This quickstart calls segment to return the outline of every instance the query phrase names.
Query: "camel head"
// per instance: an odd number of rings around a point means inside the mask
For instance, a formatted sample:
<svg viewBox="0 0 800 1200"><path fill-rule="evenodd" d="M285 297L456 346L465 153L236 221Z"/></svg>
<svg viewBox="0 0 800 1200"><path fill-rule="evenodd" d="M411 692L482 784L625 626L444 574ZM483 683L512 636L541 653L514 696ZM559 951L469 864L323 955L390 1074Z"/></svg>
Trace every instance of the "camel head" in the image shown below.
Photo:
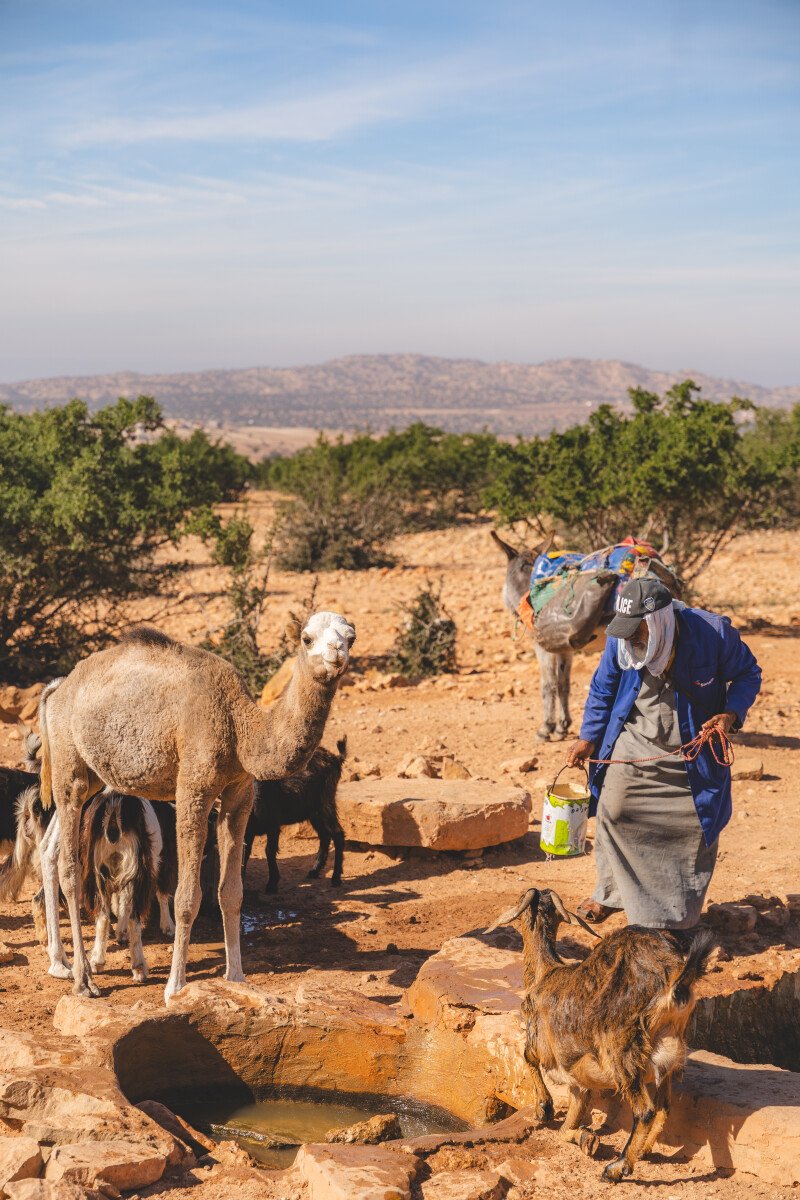
<svg viewBox="0 0 800 1200"><path fill-rule="evenodd" d="M355 627L338 613L322 611L313 614L299 632L299 658L307 660L315 679L322 682L339 678L348 667L350 651L356 635Z"/></svg>
<svg viewBox="0 0 800 1200"><path fill-rule="evenodd" d="M529 550L518 550L500 538L493 529L490 534L494 542L505 555L507 562L506 577L503 590L503 603L512 614L516 614L520 601L530 590L531 571L538 556L548 551L554 539L553 533Z"/></svg>

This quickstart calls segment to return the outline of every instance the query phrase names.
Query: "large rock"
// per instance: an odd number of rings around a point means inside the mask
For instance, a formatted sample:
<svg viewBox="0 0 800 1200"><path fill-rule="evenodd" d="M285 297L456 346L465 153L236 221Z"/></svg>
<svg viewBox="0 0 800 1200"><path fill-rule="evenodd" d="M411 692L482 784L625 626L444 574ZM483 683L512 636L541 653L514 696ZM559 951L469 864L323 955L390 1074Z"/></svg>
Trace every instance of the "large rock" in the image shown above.
<svg viewBox="0 0 800 1200"><path fill-rule="evenodd" d="M42 1158L38 1142L26 1137L0 1137L0 1197L5 1197L7 1185L15 1181L36 1178L40 1173L42 1165Z"/></svg>
<svg viewBox="0 0 800 1200"><path fill-rule="evenodd" d="M80 1185L61 1182L56 1183L42 1179L30 1179L10 1184L7 1190L7 1200L107 1200L107 1195L99 1190L85 1188Z"/></svg>
<svg viewBox="0 0 800 1200"><path fill-rule="evenodd" d="M395 1139L399 1139L402 1135L399 1119L395 1113L388 1113L376 1115L366 1120L341 1129L329 1131L325 1139L327 1143L373 1145Z"/></svg>
<svg viewBox="0 0 800 1200"><path fill-rule="evenodd" d="M86 1141L79 1144L55 1146L46 1166L45 1177L47 1181L73 1183L88 1187L108 1185L121 1191L145 1187L160 1179L166 1164L162 1157L128 1141Z"/></svg>
<svg viewBox="0 0 800 1200"><path fill-rule="evenodd" d="M449 1172L442 1172L435 1175L422 1185L422 1200L501 1200L506 1191L505 1183L495 1172L487 1170L463 1169Z"/></svg>
<svg viewBox="0 0 800 1200"><path fill-rule="evenodd" d="M309 1144L300 1148L295 1164L301 1177L308 1186L310 1200L411 1200L411 1188L421 1165L420 1160L412 1155L379 1147Z"/></svg>
<svg viewBox="0 0 800 1200"><path fill-rule="evenodd" d="M437 851L479 849L515 840L527 834L531 801L528 791L478 780L456 781L421 778L412 781L400 779L365 780L341 785L337 796L339 815L348 839L377 846L400 847L423 847Z"/></svg>

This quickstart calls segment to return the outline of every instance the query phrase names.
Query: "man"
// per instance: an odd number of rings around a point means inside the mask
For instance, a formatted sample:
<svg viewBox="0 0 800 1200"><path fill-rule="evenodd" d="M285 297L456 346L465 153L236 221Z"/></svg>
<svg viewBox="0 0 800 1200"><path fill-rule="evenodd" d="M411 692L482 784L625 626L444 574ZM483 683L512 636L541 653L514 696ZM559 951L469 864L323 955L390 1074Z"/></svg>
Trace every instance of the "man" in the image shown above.
<svg viewBox="0 0 800 1200"><path fill-rule="evenodd" d="M710 745L705 745L696 759L688 762L678 755L664 757L714 725L726 734L739 730L761 687L761 671L754 656L726 617L674 601L666 586L652 574L629 581L619 590L603 656L590 684L580 737L568 750L567 765L580 766L589 758L616 760L610 765L594 764L591 769L592 813L597 815L595 850L597 885L591 900L584 901L577 911L586 919L598 923L623 908L630 923L653 928L689 929L697 924L715 865L719 835L731 816L731 769L716 761Z"/></svg>

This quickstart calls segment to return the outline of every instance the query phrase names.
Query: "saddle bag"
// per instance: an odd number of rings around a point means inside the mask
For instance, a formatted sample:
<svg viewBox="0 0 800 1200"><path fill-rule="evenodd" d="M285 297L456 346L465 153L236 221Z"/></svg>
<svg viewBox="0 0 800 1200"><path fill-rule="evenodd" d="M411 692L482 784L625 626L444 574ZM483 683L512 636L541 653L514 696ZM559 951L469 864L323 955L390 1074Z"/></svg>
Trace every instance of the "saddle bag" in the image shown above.
<svg viewBox="0 0 800 1200"><path fill-rule="evenodd" d="M533 632L536 641L546 652L557 653L580 649L591 641L603 616L612 593L621 580L613 570L604 569L594 573L579 571L570 571L540 610L536 614Z"/></svg>

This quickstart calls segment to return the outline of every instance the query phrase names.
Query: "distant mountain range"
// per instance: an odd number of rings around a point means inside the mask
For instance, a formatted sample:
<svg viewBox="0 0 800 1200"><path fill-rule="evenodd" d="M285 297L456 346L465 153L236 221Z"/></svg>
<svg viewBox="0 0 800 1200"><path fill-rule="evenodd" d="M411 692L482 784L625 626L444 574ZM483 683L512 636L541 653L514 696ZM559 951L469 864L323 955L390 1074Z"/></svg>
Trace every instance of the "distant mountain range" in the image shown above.
<svg viewBox="0 0 800 1200"><path fill-rule="evenodd" d="M759 404L784 407L800 402L800 386L769 388L743 381L720 379L689 370L663 372L615 360L562 359L535 364L440 358L411 354L350 356L311 366L292 368L257 368L154 375L125 372L101 375L50 378L0 385L0 402L21 410L61 403L77 395L95 407L124 396L155 395L168 417L225 427L248 425L351 430L368 427L377 431L421 419L455 431L477 430L485 426L501 434L533 434L576 423L600 403L625 404L629 387L638 386L660 393L677 381L690 376L701 386L705 397L716 399L744 396Z"/></svg>

